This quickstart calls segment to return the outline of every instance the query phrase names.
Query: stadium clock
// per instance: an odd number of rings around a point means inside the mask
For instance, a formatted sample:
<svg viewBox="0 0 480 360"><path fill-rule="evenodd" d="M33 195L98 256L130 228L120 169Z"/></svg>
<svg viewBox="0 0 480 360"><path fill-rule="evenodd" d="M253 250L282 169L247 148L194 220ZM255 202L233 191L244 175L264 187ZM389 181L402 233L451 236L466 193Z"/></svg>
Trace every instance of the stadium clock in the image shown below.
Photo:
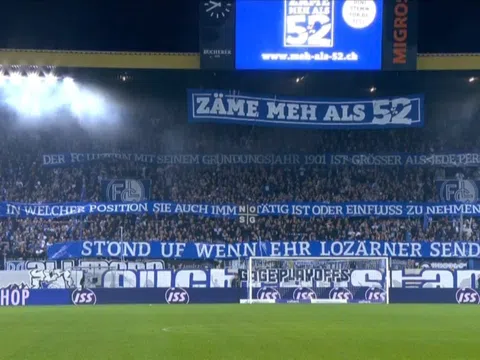
<svg viewBox="0 0 480 360"><path fill-rule="evenodd" d="M204 9L208 16L215 19L223 19L227 17L231 13L232 9L232 2L230 1L215 1L212 0L204 2Z"/></svg>

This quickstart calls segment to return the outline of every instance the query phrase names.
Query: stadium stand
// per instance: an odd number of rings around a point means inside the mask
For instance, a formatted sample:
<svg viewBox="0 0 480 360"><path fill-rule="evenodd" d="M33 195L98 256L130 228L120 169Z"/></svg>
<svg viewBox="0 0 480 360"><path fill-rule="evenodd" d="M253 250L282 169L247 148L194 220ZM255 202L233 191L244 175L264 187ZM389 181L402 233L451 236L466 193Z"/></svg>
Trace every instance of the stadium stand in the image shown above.
<svg viewBox="0 0 480 360"><path fill-rule="evenodd" d="M0 176L0 195L3 201L29 203L64 203L84 201L102 201L102 180L125 178L152 181L150 200L190 203L233 204L303 202L383 201L432 203L441 201L434 183L439 180L461 178L479 180L480 173L477 167L407 166L307 165L241 165L221 164L217 165L181 164L168 157L161 165L108 159L71 166L44 166L44 154L68 153L229 154L277 154L296 153L315 154L338 153L415 153L476 152L480 137L468 129L468 120L456 129L447 131L454 115L460 120L475 117L477 110L474 105L468 114L454 114L442 100L442 95L434 92L426 112L443 114L432 120L430 115L425 128L382 131L315 131L221 125L187 125L185 117L185 88L188 84L187 78L179 76L177 88L169 94L165 84L153 85L144 79L134 79L135 86L120 80L108 85L111 92L128 85L136 100L150 92L153 100L149 104L133 102L121 117L126 120L117 126L108 123L92 124L66 119L64 123L18 125L18 119L6 112L8 121L1 123ZM251 225L228 218L207 218L195 215L125 215L79 215L54 219L12 217L0 219L0 253L7 257L20 258L43 257L49 244L71 240L94 239L160 240L216 242L324 239L328 240L359 239L406 241L480 240L480 229L475 218L466 218L461 225L458 217L365 218L304 218L292 216L260 217ZM284 78L285 93L303 92L314 93L319 86L311 85L292 90L292 78ZM253 82L250 78L245 87L251 87ZM168 73L166 80L176 76ZM358 94L366 88L359 86ZM456 140L461 132L462 142Z"/></svg>

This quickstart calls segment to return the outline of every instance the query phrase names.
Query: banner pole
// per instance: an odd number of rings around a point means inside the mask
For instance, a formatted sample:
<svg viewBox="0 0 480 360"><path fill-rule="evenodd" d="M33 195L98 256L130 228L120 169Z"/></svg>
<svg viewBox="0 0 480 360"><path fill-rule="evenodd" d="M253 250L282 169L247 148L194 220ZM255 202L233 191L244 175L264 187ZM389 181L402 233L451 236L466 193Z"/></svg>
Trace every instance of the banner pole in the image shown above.
<svg viewBox="0 0 480 360"><path fill-rule="evenodd" d="M124 262L125 262L124 249L123 231L123 226L120 226L120 235L121 251L121 261Z"/></svg>
<svg viewBox="0 0 480 360"><path fill-rule="evenodd" d="M463 218L463 213L461 213L460 216L460 229L459 240L462 241L463 239L463 231L464 227Z"/></svg>

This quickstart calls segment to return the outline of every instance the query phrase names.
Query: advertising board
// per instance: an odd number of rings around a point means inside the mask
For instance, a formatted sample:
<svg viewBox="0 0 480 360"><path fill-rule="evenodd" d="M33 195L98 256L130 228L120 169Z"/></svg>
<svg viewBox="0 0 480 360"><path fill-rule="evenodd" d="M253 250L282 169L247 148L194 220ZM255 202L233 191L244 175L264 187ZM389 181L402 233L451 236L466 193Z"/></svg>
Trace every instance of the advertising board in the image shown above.
<svg viewBox="0 0 480 360"><path fill-rule="evenodd" d="M0 307L7 306L15 306L64 305L87 306L115 304L175 304L179 305L196 304L208 304L237 303L246 298L246 289L230 288L218 288L214 289L196 288L154 288L132 289L30 289L15 286L0 289ZM278 302L289 303L323 303L311 300L336 300L340 303L382 303L384 295L383 289L369 288L358 288L355 293L343 288L330 288L318 292L303 288L291 289L285 292L280 289L266 288L254 288L254 299L261 300L272 300L272 303ZM480 296L478 291L472 288L450 289L409 289L393 288L390 293L390 303L435 303L480 305Z"/></svg>
<svg viewBox="0 0 480 360"><path fill-rule="evenodd" d="M141 270L106 268L84 268L80 270L60 270L0 271L0 288L6 288L13 285L24 288L35 289L55 289L78 288L83 274L88 276L90 272L99 277L94 286L101 288L185 288L230 288L237 273L242 286L246 286L247 280L246 270L224 269ZM359 270L305 269L262 269L253 272L252 286L260 288L266 284L287 289L294 289L300 287L320 289L335 287L343 287L347 288L360 287L366 288L375 287L382 287L385 282L385 271L372 269ZM467 288L476 288L480 278L480 270L421 269L391 270L390 275L391 288L448 288L452 289Z"/></svg>

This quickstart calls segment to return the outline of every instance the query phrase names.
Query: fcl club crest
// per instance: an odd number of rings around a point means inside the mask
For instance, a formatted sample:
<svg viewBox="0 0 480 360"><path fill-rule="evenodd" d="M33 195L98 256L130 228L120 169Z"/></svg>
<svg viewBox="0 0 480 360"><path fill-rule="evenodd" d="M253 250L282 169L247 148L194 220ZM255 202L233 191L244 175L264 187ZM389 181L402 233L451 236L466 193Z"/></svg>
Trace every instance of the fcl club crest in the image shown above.
<svg viewBox="0 0 480 360"><path fill-rule="evenodd" d="M475 181L469 180L447 180L442 183L440 190L440 196L442 201L446 202L469 203L475 203L478 199L478 189L477 185Z"/></svg>
<svg viewBox="0 0 480 360"><path fill-rule="evenodd" d="M137 202L145 200L145 188L142 182L137 180L113 180L108 183L106 190L108 201L119 202Z"/></svg>

